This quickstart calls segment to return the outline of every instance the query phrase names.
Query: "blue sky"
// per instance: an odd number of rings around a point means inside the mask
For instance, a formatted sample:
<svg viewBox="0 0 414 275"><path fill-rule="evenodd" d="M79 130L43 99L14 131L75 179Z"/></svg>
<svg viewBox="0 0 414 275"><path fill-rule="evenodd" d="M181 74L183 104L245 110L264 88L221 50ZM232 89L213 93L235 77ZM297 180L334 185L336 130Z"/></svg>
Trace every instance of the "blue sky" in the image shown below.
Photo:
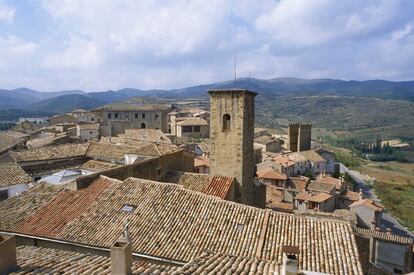
<svg viewBox="0 0 414 275"><path fill-rule="evenodd" d="M156 88L175 88L231 79L233 75L234 53L238 56L238 77L251 75L258 78L290 77L317 78L413 80L414 76L414 1L371 0L313 0L249 1L199 0L156 1L138 0L0 0L0 88L28 87L44 91L75 89L94 91L130 87L147 89Z"/></svg>

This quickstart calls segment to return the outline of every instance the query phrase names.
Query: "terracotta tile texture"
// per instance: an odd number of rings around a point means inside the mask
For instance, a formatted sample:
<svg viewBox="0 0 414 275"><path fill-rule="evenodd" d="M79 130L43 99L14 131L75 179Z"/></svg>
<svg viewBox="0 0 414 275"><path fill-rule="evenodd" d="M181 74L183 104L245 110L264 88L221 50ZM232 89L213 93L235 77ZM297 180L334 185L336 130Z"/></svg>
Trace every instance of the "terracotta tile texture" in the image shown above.
<svg viewBox="0 0 414 275"><path fill-rule="evenodd" d="M132 178L120 182L100 176L91 186L106 180L111 181L103 192L91 203L89 198L81 211L78 205L89 192L75 191L80 194L73 204L66 204L60 194L68 191L57 192L61 204L65 204L70 218L61 218L63 209L59 208L47 207L48 203L57 205L57 201L43 202L46 206L48 218L52 221L49 225L60 230L46 229L46 221L40 220L37 230L34 220L41 212L27 210L32 204L29 198L36 198L31 191L21 195L15 204L0 202L0 213L7 212L21 213L18 224L23 228L29 226L39 234L51 234L57 239L91 246L108 247L120 236L125 222L128 218L134 252L146 254L165 259L171 259L185 263L201 255L205 250L209 250L244 258L257 258L267 261L282 262L282 247L286 245L299 246L298 264L300 269L335 274L362 274L355 238L350 223L288 214L255 208L231 202L212 196L186 189L179 185ZM0 230L20 232L9 223L10 216L2 215L0 221ZM133 206L135 210L131 213L120 210L126 204ZM28 225L22 224L22 219L28 221ZM62 229L59 222L65 223ZM17 218L15 213L11 218Z"/></svg>

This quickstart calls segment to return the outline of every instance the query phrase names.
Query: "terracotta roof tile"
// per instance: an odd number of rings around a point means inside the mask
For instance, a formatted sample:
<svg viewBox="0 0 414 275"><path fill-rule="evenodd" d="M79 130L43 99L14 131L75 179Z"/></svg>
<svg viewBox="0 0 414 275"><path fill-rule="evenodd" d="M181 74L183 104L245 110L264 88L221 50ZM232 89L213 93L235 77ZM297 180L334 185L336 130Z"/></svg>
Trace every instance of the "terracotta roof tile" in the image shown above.
<svg viewBox="0 0 414 275"><path fill-rule="evenodd" d="M30 189L26 192L18 196L12 197L6 200L0 202L0 229L7 231L16 231L16 228L22 224L24 220L32 214L39 208L46 204L56 196L64 187L54 185L50 185L43 183L41 183L36 186Z"/></svg>
<svg viewBox="0 0 414 275"><path fill-rule="evenodd" d="M188 189L204 193L210 195L225 199L229 193L233 184L234 178L230 177L222 176L211 176L207 174L190 173L186 173L181 176L178 183Z"/></svg>
<svg viewBox="0 0 414 275"><path fill-rule="evenodd" d="M123 182L113 181L101 195L79 216L68 223L56 237L58 239L91 246L110 247L114 239L122 233L124 221L128 218L131 237L133 241L133 251L175 261L187 262L200 255L207 249L220 253L249 258L258 258L278 262L282 260L282 245L298 246L300 251L298 261L300 269L336 274L362 274L358 252L350 223L304 217L259 209L227 201L187 189L175 184L169 184L140 179L129 178ZM19 196L18 203L13 205L0 203L0 212L18 212L33 205L31 201L26 199L31 192L27 192ZM10 218L17 216L2 215L0 221L0 229L4 230ZM126 203L137 207L132 214L120 210ZM23 212L20 216L25 217L29 214ZM61 215L56 211L49 215Z"/></svg>
<svg viewBox="0 0 414 275"><path fill-rule="evenodd" d="M171 105L161 104L115 104L111 105L106 105L101 108L97 109L102 109L106 111L163 111L171 109Z"/></svg>
<svg viewBox="0 0 414 275"><path fill-rule="evenodd" d="M349 206L351 209L351 207L355 207L363 205L370 208L375 211L383 211L384 208L383 207L372 200L370 199L362 199L364 200L360 200L356 201Z"/></svg>
<svg viewBox="0 0 414 275"><path fill-rule="evenodd" d="M281 266L277 263L273 261L262 260L254 258L249 258L219 253L214 253L210 251L205 251L198 257L192 260L172 273L172 275L185 274L270 274L279 274L281 271Z"/></svg>
<svg viewBox="0 0 414 275"><path fill-rule="evenodd" d="M197 117L190 117L186 119L175 124L182 126L194 126L192 125L199 126L207 126L208 124L209 123L205 120L201 118Z"/></svg>
<svg viewBox="0 0 414 275"><path fill-rule="evenodd" d="M0 163L0 187L7 187L12 185L28 183L32 181L32 178L17 164L13 162L3 162L5 163Z"/></svg>
<svg viewBox="0 0 414 275"><path fill-rule="evenodd" d="M272 170L271 168L267 168L267 169L260 170L256 173L259 179L263 179L278 180L286 180L287 178L287 176L285 175Z"/></svg>
<svg viewBox="0 0 414 275"><path fill-rule="evenodd" d="M362 237L366 238L370 238L372 237L378 240L396 243L406 245L410 245L414 242L413 238L399 236L391 233L374 230L355 227L353 228L355 234Z"/></svg>
<svg viewBox="0 0 414 275"><path fill-rule="evenodd" d="M296 195L296 199L299 200L306 201L317 202L319 203L327 200L331 198L333 196L325 193L322 193L312 194L305 192L300 192Z"/></svg>
<svg viewBox="0 0 414 275"><path fill-rule="evenodd" d="M101 256L90 254L86 254L49 248L26 246L17 246L17 257L18 271L10 273L14 275L33 274L85 274L111 274L111 262L109 257ZM142 261L133 261L132 272L134 274L145 274L165 272L172 272L178 267L154 264Z"/></svg>
<svg viewBox="0 0 414 275"><path fill-rule="evenodd" d="M110 180L104 177L100 177L86 188L77 191L69 190L64 190L60 192L49 202L41 207L26 219L26 221L17 228L17 231L26 234L34 235L51 238L55 238L67 224L85 212L88 208L107 187L111 182Z"/></svg>
<svg viewBox="0 0 414 275"><path fill-rule="evenodd" d="M81 169L94 172L99 172L107 170L114 168L120 167L123 165L119 164L114 164L114 163L97 160L89 160L81 165L80 168Z"/></svg>
<svg viewBox="0 0 414 275"><path fill-rule="evenodd" d="M49 146L38 148L26 150L18 152L10 152L11 155L16 162L38 161L42 160L46 160L63 159L73 157L84 156L89 146L89 143L83 143L81 144L68 144Z"/></svg>

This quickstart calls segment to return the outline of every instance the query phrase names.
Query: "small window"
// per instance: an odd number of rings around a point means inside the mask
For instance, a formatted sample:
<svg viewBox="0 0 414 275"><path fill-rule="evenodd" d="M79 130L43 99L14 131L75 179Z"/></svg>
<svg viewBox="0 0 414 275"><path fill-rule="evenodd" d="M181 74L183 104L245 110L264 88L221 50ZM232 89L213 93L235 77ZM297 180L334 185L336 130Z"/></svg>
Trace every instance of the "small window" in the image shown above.
<svg viewBox="0 0 414 275"><path fill-rule="evenodd" d="M130 214L131 214L135 211L136 207L135 205L129 204L124 204L121 209L121 211L126 212Z"/></svg>
<svg viewBox="0 0 414 275"><path fill-rule="evenodd" d="M108 119L111 119L111 113L108 113Z"/></svg>
<svg viewBox="0 0 414 275"><path fill-rule="evenodd" d="M142 113L142 118L145 118L145 113Z"/></svg>
<svg viewBox="0 0 414 275"><path fill-rule="evenodd" d="M141 123L141 129L145 129L146 127L145 123Z"/></svg>
<svg viewBox="0 0 414 275"><path fill-rule="evenodd" d="M161 168L157 168L157 173L159 177L161 174Z"/></svg>
<svg viewBox="0 0 414 275"><path fill-rule="evenodd" d="M116 118L118 118L118 113L115 113L114 116Z"/></svg>
<svg viewBox="0 0 414 275"><path fill-rule="evenodd" d="M93 132L92 131L89 132L92 136Z"/></svg>
<svg viewBox="0 0 414 275"><path fill-rule="evenodd" d="M194 126L193 130L194 128L194 132L200 132L200 126Z"/></svg>
<svg viewBox="0 0 414 275"><path fill-rule="evenodd" d="M155 118L158 118L158 114L157 115L156 113Z"/></svg>
<svg viewBox="0 0 414 275"><path fill-rule="evenodd" d="M187 132L192 132L192 126L182 126L182 132L189 133Z"/></svg>
<svg viewBox="0 0 414 275"><path fill-rule="evenodd" d="M91 121L95 121L95 119L93 118L91 118Z"/></svg>
<svg viewBox="0 0 414 275"><path fill-rule="evenodd" d="M138 119L138 113L135 113L135 119Z"/></svg>
<svg viewBox="0 0 414 275"><path fill-rule="evenodd" d="M1 190L0 193L0 201L8 199L8 190Z"/></svg>
<svg viewBox="0 0 414 275"><path fill-rule="evenodd" d="M231 116L229 114L225 114L223 115L222 130L225 131L229 131L230 129L230 124Z"/></svg>

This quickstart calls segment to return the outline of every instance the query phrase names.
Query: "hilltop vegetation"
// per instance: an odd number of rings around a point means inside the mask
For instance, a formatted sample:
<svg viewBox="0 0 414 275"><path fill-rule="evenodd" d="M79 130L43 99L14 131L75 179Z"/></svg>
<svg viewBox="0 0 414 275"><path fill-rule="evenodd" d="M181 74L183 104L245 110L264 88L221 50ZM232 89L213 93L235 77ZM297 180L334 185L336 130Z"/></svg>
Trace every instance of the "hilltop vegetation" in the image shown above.
<svg viewBox="0 0 414 275"><path fill-rule="evenodd" d="M351 136L355 138L370 140L377 138L401 138L404 140L412 140L414 131L414 102L395 100L388 100L371 98L338 96L317 95L313 96L284 96L272 98L258 97L257 102L256 114L258 123L264 126L274 128L284 127L277 120L282 118L292 121L303 121L312 122L315 128L325 128L334 136ZM324 136L315 132L316 137Z"/></svg>

